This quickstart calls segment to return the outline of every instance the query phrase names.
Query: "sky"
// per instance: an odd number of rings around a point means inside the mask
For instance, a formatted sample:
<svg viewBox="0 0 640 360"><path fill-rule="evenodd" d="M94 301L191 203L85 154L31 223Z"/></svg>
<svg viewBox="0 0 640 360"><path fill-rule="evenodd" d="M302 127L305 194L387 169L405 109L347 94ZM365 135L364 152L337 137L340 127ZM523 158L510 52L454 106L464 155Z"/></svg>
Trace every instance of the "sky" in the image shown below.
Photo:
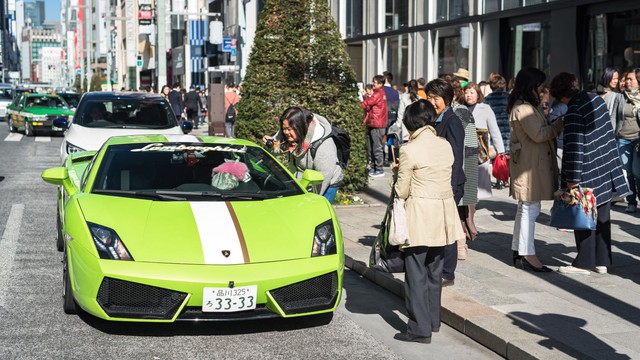
<svg viewBox="0 0 640 360"><path fill-rule="evenodd" d="M56 21L60 21L60 0L45 0L45 19L47 20ZM26 0L26 2L30 2L30 0Z"/></svg>

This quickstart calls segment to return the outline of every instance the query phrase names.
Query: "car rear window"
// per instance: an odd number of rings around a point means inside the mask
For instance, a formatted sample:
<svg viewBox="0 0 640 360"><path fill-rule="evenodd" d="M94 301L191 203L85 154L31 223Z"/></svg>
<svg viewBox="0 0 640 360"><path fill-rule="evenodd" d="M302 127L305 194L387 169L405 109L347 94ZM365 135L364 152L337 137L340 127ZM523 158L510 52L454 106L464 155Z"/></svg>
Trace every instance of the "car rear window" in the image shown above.
<svg viewBox="0 0 640 360"><path fill-rule="evenodd" d="M177 126L177 122L166 101L162 100L115 99L109 100L97 100L91 100L83 101L74 118L74 123L87 127L100 128L131 128L154 129L164 129Z"/></svg>
<svg viewBox="0 0 640 360"><path fill-rule="evenodd" d="M112 145L107 148L101 162L91 192L120 196L143 197L156 192L178 196L174 200L205 200L212 201L237 198L260 199L301 194L302 191L297 183L282 166L261 148L257 147L223 144L195 143L148 143L144 144L132 144Z"/></svg>

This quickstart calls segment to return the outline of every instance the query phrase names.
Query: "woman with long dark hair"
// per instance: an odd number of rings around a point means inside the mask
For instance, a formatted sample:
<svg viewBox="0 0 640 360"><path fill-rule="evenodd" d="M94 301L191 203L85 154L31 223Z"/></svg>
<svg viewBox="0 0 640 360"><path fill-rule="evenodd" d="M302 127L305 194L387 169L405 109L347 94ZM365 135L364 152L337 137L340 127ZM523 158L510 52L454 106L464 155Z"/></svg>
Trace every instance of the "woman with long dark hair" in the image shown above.
<svg viewBox="0 0 640 360"><path fill-rule="evenodd" d="M598 93L606 103L614 131L616 130L616 126L618 119L623 119L623 111L625 103L624 95L618 92L618 88L620 73L618 69L614 67L606 67L597 88Z"/></svg>
<svg viewBox="0 0 640 360"><path fill-rule="evenodd" d="M324 117L301 107L294 106L286 109L280 117L280 129L276 135L272 136L264 135L261 141L265 145L270 144L269 150L275 153L288 152L289 156L288 163L288 169L300 180L305 169L311 169L319 171L324 177L320 192L331 204L337 193L338 188L343 178L343 172L338 160L337 149L332 137L329 136L332 130L331 123ZM310 151L311 143L322 140L314 154Z"/></svg>
<svg viewBox="0 0 640 360"><path fill-rule="evenodd" d="M511 155L509 164L510 168L510 195L518 202L512 241L513 259L515 266L522 269L528 269L538 272L548 272L552 270L542 264L536 255L534 242L535 230L535 221L541 211L541 200L552 200L554 191L558 188L558 166L555 158L556 152L555 139L562 130L563 121L559 119L549 125L541 109L538 91L546 79L546 75L539 69L527 67L520 70L516 77L513 91L509 94L507 109L510 114L510 149Z"/></svg>

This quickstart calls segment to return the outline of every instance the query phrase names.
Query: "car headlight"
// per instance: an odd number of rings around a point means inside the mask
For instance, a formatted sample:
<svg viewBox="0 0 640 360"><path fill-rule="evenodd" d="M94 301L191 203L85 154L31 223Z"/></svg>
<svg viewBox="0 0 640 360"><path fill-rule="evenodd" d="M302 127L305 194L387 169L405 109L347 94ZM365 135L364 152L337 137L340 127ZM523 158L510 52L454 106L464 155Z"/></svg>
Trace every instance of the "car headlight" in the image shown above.
<svg viewBox="0 0 640 360"><path fill-rule="evenodd" d="M101 259L126 260L134 261L133 260L126 247L115 231L109 228L92 223L88 223L94 242Z"/></svg>
<svg viewBox="0 0 640 360"><path fill-rule="evenodd" d="M335 254L337 253L335 234L332 220L327 220L327 221L319 225L315 228L314 235L311 257L321 256Z"/></svg>
<svg viewBox="0 0 640 360"><path fill-rule="evenodd" d="M66 142L66 153L69 154L85 151L85 149L79 147L68 142Z"/></svg>

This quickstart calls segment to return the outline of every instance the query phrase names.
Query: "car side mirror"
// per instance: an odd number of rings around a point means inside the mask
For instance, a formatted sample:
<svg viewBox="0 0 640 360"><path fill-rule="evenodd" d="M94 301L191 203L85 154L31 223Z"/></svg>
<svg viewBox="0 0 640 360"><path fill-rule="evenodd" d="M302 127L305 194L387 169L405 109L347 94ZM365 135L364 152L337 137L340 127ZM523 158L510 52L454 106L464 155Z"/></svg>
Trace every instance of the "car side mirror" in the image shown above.
<svg viewBox="0 0 640 360"><path fill-rule="evenodd" d="M324 180L323 174L316 170L306 169L303 174L302 178L300 181L301 186L308 191L310 186L315 188L317 185L321 185ZM317 189L312 189L312 192L318 193Z"/></svg>
<svg viewBox="0 0 640 360"><path fill-rule="evenodd" d="M192 131L193 129L193 125L191 122L185 121L181 123L181 128L184 134L186 134Z"/></svg>
<svg viewBox="0 0 640 360"><path fill-rule="evenodd" d="M57 118L53 120L53 126L59 128L65 129L68 128L69 124L68 120L64 118Z"/></svg>
<svg viewBox="0 0 640 360"><path fill-rule="evenodd" d="M67 169L64 167L56 167L47 169L42 172L41 177L45 182L55 185L62 186L70 197L78 193L78 189L74 186L72 182L69 178Z"/></svg>

